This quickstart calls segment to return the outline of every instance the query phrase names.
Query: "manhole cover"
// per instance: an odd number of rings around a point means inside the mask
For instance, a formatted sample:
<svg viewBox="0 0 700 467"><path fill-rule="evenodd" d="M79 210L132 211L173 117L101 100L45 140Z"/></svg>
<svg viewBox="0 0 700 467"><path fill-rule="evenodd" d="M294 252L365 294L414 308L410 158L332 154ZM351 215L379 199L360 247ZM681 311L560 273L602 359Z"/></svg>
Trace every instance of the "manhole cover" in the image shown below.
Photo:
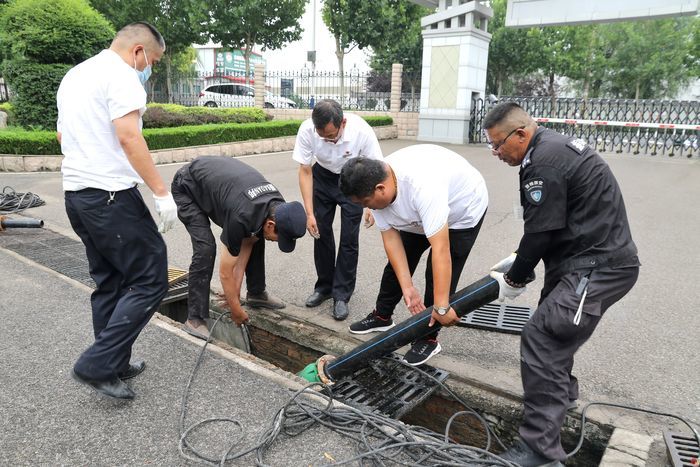
<svg viewBox="0 0 700 467"><path fill-rule="evenodd" d="M697 467L700 456L700 447L696 438L691 434L675 432L665 431L663 433L668 452L674 467Z"/></svg>
<svg viewBox="0 0 700 467"><path fill-rule="evenodd" d="M352 375L341 379L332 386L332 393L335 398L351 406L364 410L380 412L395 419L400 418L419 404L437 389L438 385L436 381L400 363L401 356L392 353L389 357L372 361L368 366L359 370ZM442 383L449 375L449 372L426 365L421 365L420 369Z"/></svg>
<svg viewBox="0 0 700 467"><path fill-rule="evenodd" d="M464 326L507 333L520 334L523 327L531 317L535 311L528 307L509 305L494 302L483 306L461 318L458 324Z"/></svg>

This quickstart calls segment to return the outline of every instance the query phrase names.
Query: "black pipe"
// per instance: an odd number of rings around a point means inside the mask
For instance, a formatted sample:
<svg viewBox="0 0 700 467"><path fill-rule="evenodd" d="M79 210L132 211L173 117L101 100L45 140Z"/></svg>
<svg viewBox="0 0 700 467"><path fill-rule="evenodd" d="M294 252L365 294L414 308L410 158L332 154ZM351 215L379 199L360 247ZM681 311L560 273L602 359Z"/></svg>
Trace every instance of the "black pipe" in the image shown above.
<svg viewBox="0 0 700 467"><path fill-rule="evenodd" d="M368 361L384 356L403 346L429 334L435 330L440 329L441 325L437 321L432 328L428 326L431 317L432 306L400 323L391 329L384 332L347 353L327 363L324 370L330 380L336 381L343 376L351 374L359 368L367 365ZM498 282L490 276L486 276L478 281L458 291L450 297L450 304L460 318L461 317L498 298L499 292Z"/></svg>
<svg viewBox="0 0 700 467"><path fill-rule="evenodd" d="M10 228L42 228L44 225L44 221L40 219L25 218L23 219L10 219L4 218L0 221L0 225L3 229Z"/></svg>

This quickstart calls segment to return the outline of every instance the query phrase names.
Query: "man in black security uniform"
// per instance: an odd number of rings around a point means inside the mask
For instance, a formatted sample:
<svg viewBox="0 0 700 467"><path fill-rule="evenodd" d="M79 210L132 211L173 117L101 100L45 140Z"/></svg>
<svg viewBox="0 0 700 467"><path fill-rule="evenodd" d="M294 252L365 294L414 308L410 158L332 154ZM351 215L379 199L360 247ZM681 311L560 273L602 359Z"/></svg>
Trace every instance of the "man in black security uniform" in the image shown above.
<svg viewBox="0 0 700 467"><path fill-rule="evenodd" d="M524 233L516 253L494 266L490 275L500 283L499 299L514 298L524 292L527 279L542 258L545 268L544 284L536 312L523 329L521 341L521 375L524 392L524 418L519 430L520 439L501 456L523 466L559 465L567 457L560 443L560 431L567 409L573 407L578 396L578 380L571 374L574 354L590 337L607 309L630 291L637 279L640 265L631 235L621 191L611 170L601 157L583 141L538 126L528 114L515 103L503 103L491 110L483 120L493 154L510 166L520 166L520 194L524 217Z"/></svg>
<svg viewBox="0 0 700 467"><path fill-rule="evenodd" d="M272 296L266 291L264 258L265 240L276 241L283 252L293 252L296 240L306 233L306 214L300 202L286 202L275 186L267 181L257 170L238 160L226 157L202 156L177 171L172 184L172 193L177 205L178 217L185 225L191 237L193 252L189 273L188 318L183 329L194 336L206 339L210 335L205 321L209 316L209 294L216 253L216 244L210 228L210 219L223 229L220 239L225 247L221 249L220 278L233 321L240 325L248 320L248 314L241 308L240 291L245 272L248 290L246 300L248 305L275 309L284 308L285 304Z"/></svg>

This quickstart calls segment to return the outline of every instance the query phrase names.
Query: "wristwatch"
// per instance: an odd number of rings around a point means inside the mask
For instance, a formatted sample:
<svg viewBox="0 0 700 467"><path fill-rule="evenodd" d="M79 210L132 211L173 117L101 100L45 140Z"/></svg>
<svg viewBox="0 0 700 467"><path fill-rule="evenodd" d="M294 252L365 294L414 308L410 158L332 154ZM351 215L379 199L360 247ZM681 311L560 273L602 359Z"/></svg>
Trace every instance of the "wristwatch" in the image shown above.
<svg viewBox="0 0 700 467"><path fill-rule="evenodd" d="M449 309L449 307L442 307L434 306L433 309L438 315L442 316L446 315Z"/></svg>

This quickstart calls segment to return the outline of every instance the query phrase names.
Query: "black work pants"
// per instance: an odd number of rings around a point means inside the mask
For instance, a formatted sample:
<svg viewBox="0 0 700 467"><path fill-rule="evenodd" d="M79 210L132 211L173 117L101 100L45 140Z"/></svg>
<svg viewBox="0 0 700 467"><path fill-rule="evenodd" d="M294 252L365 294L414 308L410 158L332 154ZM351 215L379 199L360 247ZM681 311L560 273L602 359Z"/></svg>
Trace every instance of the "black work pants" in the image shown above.
<svg viewBox="0 0 700 467"><path fill-rule="evenodd" d="M188 279L188 319L192 320L196 319L203 320L209 317L209 305L210 287L216 256L216 242L211 229L210 219L193 198L182 182L193 183L189 178L188 166L184 166L176 174L172 183L171 190L178 209L178 218L182 221L190 235L193 250ZM248 294L259 294L265 291L265 241L259 240L254 245L245 271Z"/></svg>
<svg viewBox="0 0 700 467"><path fill-rule="evenodd" d="M462 271L480 230L484 215L475 227L466 229L449 229L450 254L452 265L452 271L450 285L450 297L455 291ZM381 281L380 290L376 302L376 311L379 316L389 319L392 315L395 307L402 299L403 295L401 287L391 264L387 261ZM410 273L413 275L422 255L431 246L428 238L424 235L399 231L405 251ZM424 303L426 307L430 307L434 304L432 264L432 249L428 256L425 274L425 282ZM438 331L436 330L425 337L429 339L437 339Z"/></svg>
<svg viewBox="0 0 700 467"><path fill-rule="evenodd" d="M91 276L97 285L91 297L93 327L95 341L78 359L74 367L75 372L85 378L101 381L111 380L129 367L132 345L157 308L168 289L166 246L138 190L133 188L113 193L112 202L108 192L91 188L73 192L65 192L65 204L67 215L74 230L84 243Z"/></svg>
<svg viewBox="0 0 700 467"><path fill-rule="evenodd" d="M521 436L531 448L550 459L564 461L565 453L560 442L560 434L569 402L578 398L578 383L571 373L574 362L574 354L591 336L606 310L630 291L638 278L639 266L618 269L604 268L588 271L578 271L564 275L547 295L543 296L533 316L523 329L521 340L521 375L524 392L524 418L519 430ZM574 318L583 296L576 292L582 278L588 275L590 281L579 324L574 324Z"/></svg>
<svg viewBox="0 0 700 467"><path fill-rule="evenodd" d="M339 175L329 171L317 164L312 167L313 181L313 193L314 215L316 219L320 238L314 241L314 258L317 275L317 279L314 290L324 294L330 294L337 301L349 301L355 287L359 248L359 231L363 210L362 206L354 203L342 193L339 187ZM336 247L333 226L337 206L341 207L341 225L340 240L336 259Z"/></svg>

